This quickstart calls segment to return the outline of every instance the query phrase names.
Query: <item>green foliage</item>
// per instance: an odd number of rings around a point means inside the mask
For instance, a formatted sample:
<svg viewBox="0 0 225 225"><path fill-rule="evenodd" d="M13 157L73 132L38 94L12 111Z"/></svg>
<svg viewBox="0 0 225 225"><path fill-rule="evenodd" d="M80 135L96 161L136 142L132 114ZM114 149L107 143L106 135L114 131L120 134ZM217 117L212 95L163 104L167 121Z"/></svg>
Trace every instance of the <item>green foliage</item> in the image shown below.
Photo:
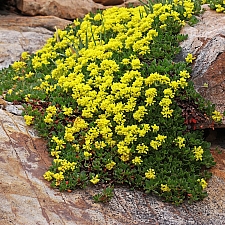
<svg viewBox="0 0 225 225"><path fill-rule="evenodd" d="M100 202L104 203L110 201L113 196L114 196L113 193L113 187L108 187L104 188L102 192L95 195L93 197L94 202L98 203Z"/></svg>
<svg viewBox="0 0 225 225"><path fill-rule="evenodd" d="M210 0L206 1L208 2L210 7L212 10L216 10L216 12L220 13L224 12L222 13L225 13L225 1L223 0Z"/></svg>

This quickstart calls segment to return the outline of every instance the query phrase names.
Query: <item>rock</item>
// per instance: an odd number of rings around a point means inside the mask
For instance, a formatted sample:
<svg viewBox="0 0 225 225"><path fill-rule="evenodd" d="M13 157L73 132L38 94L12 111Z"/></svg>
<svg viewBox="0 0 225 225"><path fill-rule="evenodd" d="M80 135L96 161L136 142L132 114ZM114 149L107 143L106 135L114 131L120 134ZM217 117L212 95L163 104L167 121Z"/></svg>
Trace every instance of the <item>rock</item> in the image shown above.
<svg viewBox="0 0 225 225"><path fill-rule="evenodd" d="M46 40L52 36L56 26L58 28L62 29L71 22L70 21L54 17L55 16L50 16L42 17L44 16L30 17L21 16L14 14L9 14L7 15L0 15L0 41L0 69L7 67L15 61L19 60L22 52L26 51L32 53L41 48L45 44Z"/></svg>
<svg viewBox="0 0 225 225"><path fill-rule="evenodd" d="M51 31L55 31L55 26L60 29L64 29L67 25L71 23L71 21L63 19L53 16L38 16L32 17L26 16L22 16L5 12L5 14L1 15L0 13L0 22L1 20L0 27L1 29L14 30L24 32L31 28L39 28L41 27Z"/></svg>
<svg viewBox="0 0 225 225"><path fill-rule="evenodd" d="M62 1L58 0L47 0L49 1L43 0L36 1L32 0L18 0L17 3L17 7L22 13L22 14L34 16L37 15L49 15L56 16L61 18L70 19L80 18L84 17L87 13L91 12L95 12L99 9L105 9L111 6L115 5L119 7L123 6L127 6L131 5L136 6L141 4L142 3L138 0L66 0ZM144 0L145 3L148 0Z"/></svg>
<svg viewBox="0 0 225 225"><path fill-rule="evenodd" d="M15 115L21 116L23 112L24 109L23 106L19 105L15 105L11 104L9 105L7 105L5 109L6 111Z"/></svg>
<svg viewBox="0 0 225 225"><path fill-rule="evenodd" d="M126 1L124 0L92 0L96 3L100 3L100 4L108 6L109 5L119 5L124 3Z"/></svg>
<svg viewBox="0 0 225 225"><path fill-rule="evenodd" d="M104 7L100 4L96 3L91 0L63 0L65 1L57 0L53 0L49 1L43 0L36 1L32 0L19 0L17 3L17 7L23 14L28 15L42 15L46 16L49 15L56 16L62 18L69 19L73 19L82 17L88 13L90 12L94 12L98 9L103 9Z"/></svg>
<svg viewBox="0 0 225 225"><path fill-rule="evenodd" d="M188 54L186 53L192 53L196 58L193 65L192 79L194 83L196 91L200 93L205 99L209 100L216 105L216 109L222 113L224 112L225 108L225 100L224 96L225 86L225 31L225 15L209 9L207 5L202 6L206 11L199 18L199 22L193 27L186 25L181 32L183 34L188 34L188 39L181 43L183 58ZM225 127L225 121L224 119L219 127Z"/></svg>

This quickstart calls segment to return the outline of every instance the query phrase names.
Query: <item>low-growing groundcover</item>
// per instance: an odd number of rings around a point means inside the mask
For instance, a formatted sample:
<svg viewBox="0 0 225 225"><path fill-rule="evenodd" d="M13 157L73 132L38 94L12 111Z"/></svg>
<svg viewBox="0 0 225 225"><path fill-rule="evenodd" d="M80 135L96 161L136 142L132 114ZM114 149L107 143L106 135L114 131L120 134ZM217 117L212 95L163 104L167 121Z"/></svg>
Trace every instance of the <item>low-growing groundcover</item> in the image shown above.
<svg viewBox="0 0 225 225"><path fill-rule="evenodd" d="M195 58L189 53L184 61L176 62L172 61L180 51L179 43L188 37L180 34L181 27L185 25L185 20L190 22L197 21L193 15L200 12L200 5L198 1L185 0L183 1L169 1L165 3L150 4L133 8L119 8L115 7L93 14L88 14L82 19L78 19L64 30L57 29L53 37L49 39L44 47L33 55L23 53L20 61L16 62L8 68L1 71L1 91L9 101L25 103L24 119L27 125L33 124L41 136L48 140L48 148L53 160L52 165L44 175L45 179L51 182L51 186L64 190L70 191L77 188L84 188L88 185L104 185L106 188L103 193L95 196L95 201L105 201L112 196L112 187L116 184L127 184L131 187L141 189L148 193L154 193L175 204L181 203L186 199L190 202L201 199L207 195L205 189L207 185L206 181L211 175L207 170L215 164L209 149L210 144L204 141L202 130L196 130L195 124L211 117L216 122L221 121L222 115L218 112L194 90L193 83L189 80L191 71L190 65Z"/></svg>

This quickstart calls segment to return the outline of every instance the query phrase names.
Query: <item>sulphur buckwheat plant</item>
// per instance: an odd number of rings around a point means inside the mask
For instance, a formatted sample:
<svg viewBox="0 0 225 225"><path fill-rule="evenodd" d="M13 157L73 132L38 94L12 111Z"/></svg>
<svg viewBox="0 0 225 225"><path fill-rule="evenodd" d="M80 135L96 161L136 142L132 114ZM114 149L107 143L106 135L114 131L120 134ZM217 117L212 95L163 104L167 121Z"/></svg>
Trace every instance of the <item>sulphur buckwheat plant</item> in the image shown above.
<svg viewBox="0 0 225 225"><path fill-rule="evenodd" d="M153 192L168 201L179 204L186 200L190 202L202 199L206 196L206 180L211 177L207 169L215 165L209 149L210 144L203 140L203 131L189 128L198 123L197 118L187 118L189 104L194 105L196 111L217 122L222 119L222 114L216 111L212 105L201 97L195 90L191 79L191 69L190 64L196 59L189 53L184 61L176 62L175 57L180 51L179 43L188 37L179 33L185 23L194 24L196 14L200 12L200 2L191 0L173 1L153 3L149 2L137 7L112 7L102 11L88 14L82 19L77 19L63 30L57 29L53 36L49 38L44 46L34 54L23 53L20 61L15 62L8 68L0 72L1 92L5 94L7 100L24 103L24 118L27 125L33 125L48 142L49 155L53 158L51 167L43 175L46 180L50 182L52 187L57 188L61 191L70 191L79 188L84 188L88 185L105 186L104 194L99 194L94 197L96 202L104 202L112 197L112 187L117 184L128 185L133 188L141 189L147 193Z"/></svg>

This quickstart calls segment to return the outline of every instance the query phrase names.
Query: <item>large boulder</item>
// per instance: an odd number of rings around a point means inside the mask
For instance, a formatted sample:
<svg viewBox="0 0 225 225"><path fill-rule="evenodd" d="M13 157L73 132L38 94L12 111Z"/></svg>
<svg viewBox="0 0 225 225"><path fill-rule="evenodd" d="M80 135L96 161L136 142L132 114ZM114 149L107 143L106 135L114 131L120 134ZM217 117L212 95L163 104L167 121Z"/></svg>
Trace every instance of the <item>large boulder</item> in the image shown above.
<svg viewBox="0 0 225 225"><path fill-rule="evenodd" d="M37 1L31 0L18 0L17 5L17 7L23 14L28 15L42 15L46 16L49 15L56 16L62 18L69 19L73 19L82 17L86 14L90 12L94 12L98 9L104 9L103 5L96 3L91 0L46 0L41 0Z"/></svg>
<svg viewBox="0 0 225 225"><path fill-rule="evenodd" d="M225 91L225 14L219 13L209 9L207 5L202 6L206 11L199 17L199 21L194 27L186 25L181 32L183 34L188 34L188 39L181 43L182 51L182 58L184 58L188 53L192 53L196 58L193 65L192 79L194 83L196 91L200 93L204 98L209 100L216 105L216 109L222 113L224 112L225 108L225 99L224 95ZM225 127L225 120L223 120L220 127Z"/></svg>
<svg viewBox="0 0 225 225"><path fill-rule="evenodd" d="M41 0L37 1L33 0L18 0L17 3L17 8L25 15L32 15L30 16L39 15L50 15L72 20L76 18L80 18L84 17L87 13L91 12L95 12L99 9L105 9L112 6L119 6L117 7L126 6L124 7L131 5L136 6L141 4L142 3L138 0L62 0L64 1L58 0ZM144 0L145 3L148 0Z"/></svg>
<svg viewBox="0 0 225 225"><path fill-rule="evenodd" d="M26 51L32 53L41 48L45 44L46 40L52 36L55 30L55 26L58 28L62 29L71 22L70 21L54 17L55 16L50 16L42 17L44 16L30 17L20 16L12 14L0 15L0 60L0 69L7 67L15 61L19 60L22 52Z"/></svg>

